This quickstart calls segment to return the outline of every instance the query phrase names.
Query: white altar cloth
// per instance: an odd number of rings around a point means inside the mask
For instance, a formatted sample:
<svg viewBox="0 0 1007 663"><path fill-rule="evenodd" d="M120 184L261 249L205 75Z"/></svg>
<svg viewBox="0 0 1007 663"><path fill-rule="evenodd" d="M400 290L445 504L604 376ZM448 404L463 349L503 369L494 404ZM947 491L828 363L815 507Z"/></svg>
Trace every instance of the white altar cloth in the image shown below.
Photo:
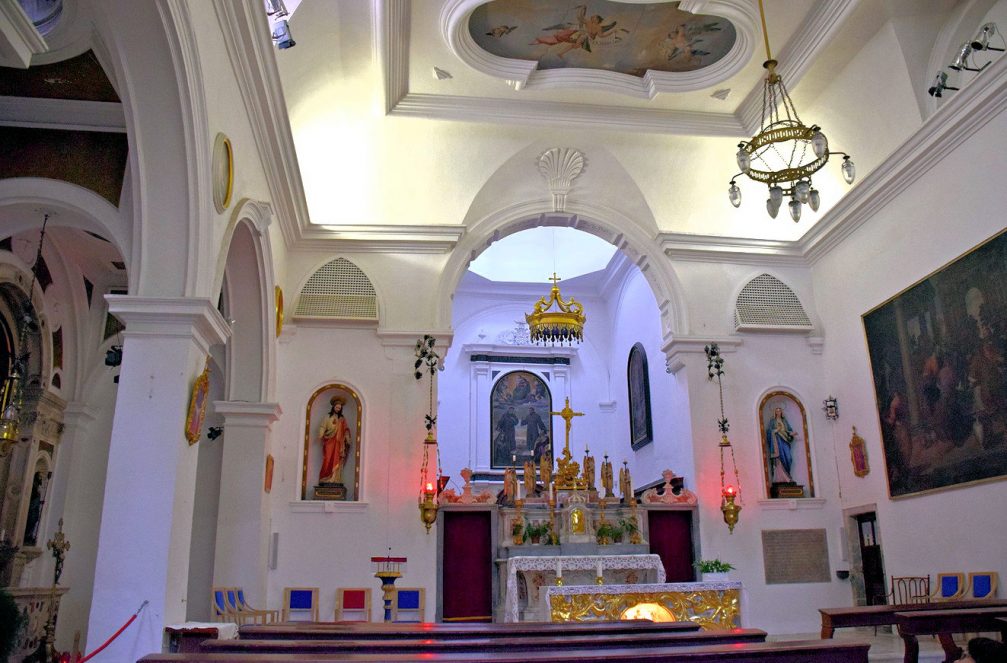
<svg viewBox="0 0 1007 663"><path fill-rule="evenodd" d="M563 571L596 571L600 562L602 571L629 570L653 571L658 584L663 584L667 578L659 555L654 554L638 555L565 556L518 556L507 559L507 574L504 612L505 622L518 622L520 617L518 596L517 577L518 572L536 571L555 572L561 562ZM599 586L591 584L592 589Z"/></svg>

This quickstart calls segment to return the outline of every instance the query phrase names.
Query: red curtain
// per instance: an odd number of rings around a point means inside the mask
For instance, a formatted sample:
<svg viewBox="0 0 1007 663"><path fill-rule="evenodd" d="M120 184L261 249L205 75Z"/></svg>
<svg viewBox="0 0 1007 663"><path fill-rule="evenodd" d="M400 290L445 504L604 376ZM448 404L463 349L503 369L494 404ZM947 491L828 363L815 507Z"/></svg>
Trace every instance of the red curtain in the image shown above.
<svg viewBox="0 0 1007 663"><path fill-rule="evenodd" d="M492 622L492 567L494 556L491 548L490 511L468 512L455 512L445 511L443 521L444 530L442 568L443 585L442 594L443 620Z"/></svg>
<svg viewBox="0 0 1007 663"><path fill-rule="evenodd" d="M666 572L667 582L691 582L695 580L692 538L692 513L688 511L664 511L650 510L648 522L649 526L650 552L660 556Z"/></svg>

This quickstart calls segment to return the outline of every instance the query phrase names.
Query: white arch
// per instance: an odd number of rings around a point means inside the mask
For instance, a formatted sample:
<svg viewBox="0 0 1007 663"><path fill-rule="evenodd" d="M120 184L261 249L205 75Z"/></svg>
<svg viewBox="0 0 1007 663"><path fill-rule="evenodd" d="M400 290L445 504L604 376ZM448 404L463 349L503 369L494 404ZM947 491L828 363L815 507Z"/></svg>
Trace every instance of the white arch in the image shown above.
<svg viewBox="0 0 1007 663"><path fill-rule="evenodd" d="M661 315L662 333L665 338L688 332L687 308L682 293L682 288L671 266L651 237L646 234L639 224L616 210L578 201L568 201L566 213L553 213L550 200L541 199L504 208L473 223L450 256L442 273L438 291L436 322L438 328L449 329L451 324L452 297L471 261L492 243L510 234L538 226L565 226L589 232L612 244L622 251L641 271L651 287Z"/></svg>
<svg viewBox="0 0 1007 663"><path fill-rule="evenodd" d="M132 255L132 241L131 230L119 211L108 201L92 191L68 182L43 178L28 177L0 179L0 218L5 232L12 235L41 225L40 216L9 215L4 213L4 208L19 205L33 205L56 212L56 216L50 219L50 225L73 227L96 233L109 240L118 250L126 265L127 273L132 276L133 271L130 259Z"/></svg>

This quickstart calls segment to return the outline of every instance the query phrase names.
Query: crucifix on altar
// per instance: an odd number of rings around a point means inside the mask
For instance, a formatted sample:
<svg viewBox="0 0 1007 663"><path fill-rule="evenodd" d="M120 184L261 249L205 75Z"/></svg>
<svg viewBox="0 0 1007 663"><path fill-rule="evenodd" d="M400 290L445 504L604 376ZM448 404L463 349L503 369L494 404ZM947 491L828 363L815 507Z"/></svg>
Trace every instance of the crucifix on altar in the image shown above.
<svg viewBox="0 0 1007 663"><path fill-rule="evenodd" d="M561 457L557 461L558 470L555 483L558 490L587 490L587 479L580 476L580 465L572 459L570 448L570 433L572 425L572 419L577 416L584 416L583 412L575 412L570 406L570 400L567 396L564 408L557 412L550 412L551 415L561 417L565 423L565 436L564 449Z"/></svg>

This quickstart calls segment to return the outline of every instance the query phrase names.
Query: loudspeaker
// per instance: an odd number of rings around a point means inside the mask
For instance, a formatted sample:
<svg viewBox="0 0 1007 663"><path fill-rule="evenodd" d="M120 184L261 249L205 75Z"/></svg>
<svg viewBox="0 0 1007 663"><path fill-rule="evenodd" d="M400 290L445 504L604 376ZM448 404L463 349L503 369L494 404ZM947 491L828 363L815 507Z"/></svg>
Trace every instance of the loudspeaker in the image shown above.
<svg viewBox="0 0 1007 663"><path fill-rule="evenodd" d="M271 534L268 557L268 568L274 571L277 567L278 557L279 535L278 531Z"/></svg>

